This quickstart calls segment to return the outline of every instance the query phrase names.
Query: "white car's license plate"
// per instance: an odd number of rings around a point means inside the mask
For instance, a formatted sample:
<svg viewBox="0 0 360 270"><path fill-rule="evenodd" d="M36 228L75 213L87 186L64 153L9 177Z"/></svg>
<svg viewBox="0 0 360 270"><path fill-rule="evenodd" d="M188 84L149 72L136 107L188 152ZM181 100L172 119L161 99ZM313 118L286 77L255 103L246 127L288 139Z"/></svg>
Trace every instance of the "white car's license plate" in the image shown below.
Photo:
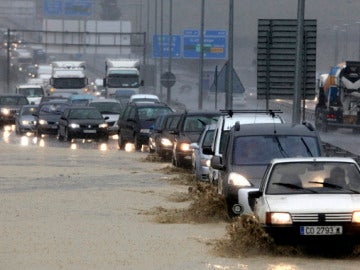
<svg viewBox="0 0 360 270"><path fill-rule="evenodd" d="M87 133L96 133L96 130L85 130L82 132Z"/></svg>
<svg viewBox="0 0 360 270"><path fill-rule="evenodd" d="M303 235L340 235L343 233L343 229L342 226L301 226L300 229L300 234Z"/></svg>

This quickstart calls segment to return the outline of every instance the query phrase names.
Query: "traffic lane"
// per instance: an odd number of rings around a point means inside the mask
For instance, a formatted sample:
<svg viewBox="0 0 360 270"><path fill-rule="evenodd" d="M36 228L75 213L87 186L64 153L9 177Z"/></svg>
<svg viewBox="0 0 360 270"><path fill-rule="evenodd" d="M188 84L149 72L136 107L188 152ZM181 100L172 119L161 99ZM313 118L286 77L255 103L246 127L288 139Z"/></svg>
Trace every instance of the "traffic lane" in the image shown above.
<svg viewBox="0 0 360 270"><path fill-rule="evenodd" d="M179 222L175 224L161 224L154 222L155 209L181 209L187 206L187 202L178 203L170 199L176 194L186 192L188 187L169 183L171 175L162 171L169 163L145 162L146 153L137 152L111 151L101 152L91 149L79 149L75 151L67 148L57 147L42 148L32 145L28 148L0 141L1 175L0 229L4 232L0 237L1 244L0 259L5 269L36 269L40 266L47 269L105 269L116 269L120 268L135 269L275 269L358 269L359 258L330 258L309 257L301 255L277 256L266 255L260 250L256 253L241 257L224 257L214 253L212 244L218 239L226 238L225 229L228 223L222 222L207 224L192 224Z"/></svg>

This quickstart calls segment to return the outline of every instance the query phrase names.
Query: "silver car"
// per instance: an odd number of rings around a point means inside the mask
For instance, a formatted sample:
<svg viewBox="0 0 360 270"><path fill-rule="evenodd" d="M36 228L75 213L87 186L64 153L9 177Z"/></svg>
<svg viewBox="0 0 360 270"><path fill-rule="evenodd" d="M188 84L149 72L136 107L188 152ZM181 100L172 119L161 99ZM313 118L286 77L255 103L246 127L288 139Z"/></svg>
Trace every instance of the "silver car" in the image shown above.
<svg viewBox="0 0 360 270"><path fill-rule="evenodd" d="M15 121L16 129L15 128L16 133L20 135L25 133L28 132L35 132L35 118L33 114L36 112L38 106L36 105L25 105L23 106L22 106L19 112L16 117Z"/></svg>
<svg viewBox="0 0 360 270"><path fill-rule="evenodd" d="M202 133L198 142L192 143L190 144L190 148L193 149L192 156L192 167L197 179L201 181L209 181L209 171L210 163L212 155L206 154L211 150L211 146L213 139L215 127L215 124L211 124L206 126Z"/></svg>

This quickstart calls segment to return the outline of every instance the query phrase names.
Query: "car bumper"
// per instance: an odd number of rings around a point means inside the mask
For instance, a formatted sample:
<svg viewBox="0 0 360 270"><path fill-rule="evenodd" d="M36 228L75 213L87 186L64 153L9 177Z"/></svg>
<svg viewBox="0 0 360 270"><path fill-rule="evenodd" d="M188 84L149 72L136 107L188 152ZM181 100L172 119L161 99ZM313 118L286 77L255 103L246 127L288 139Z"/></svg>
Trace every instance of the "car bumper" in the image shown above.
<svg viewBox="0 0 360 270"><path fill-rule="evenodd" d="M37 132L40 134L45 134L56 135L58 131L58 125L56 124L50 124L46 125L42 125L37 127Z"/></svg>
<svg viewBox="0 0 360 270"><path fill-rule="evenodd" d="M107 139L109 135L108 130L102 129L93 129L89 130L85 129L69 129L68 132L68 136L75 139L96 139L103 138Z"/></svg>
<svg viewBox="0 0 360 270"><path fill-rule="evenodd" d="M344 241L348 243L360 244L360 224L348 223L321 223L323 224L315 223L298 223L290 225L282 226L274 226L264 225L263 227L266 232L276 240L283 242L296 242L294 243L313 241L329 241L327 240L336 241ZM303 235L301 231L301 226L342 226L342 234L332 235Z"/></svg>

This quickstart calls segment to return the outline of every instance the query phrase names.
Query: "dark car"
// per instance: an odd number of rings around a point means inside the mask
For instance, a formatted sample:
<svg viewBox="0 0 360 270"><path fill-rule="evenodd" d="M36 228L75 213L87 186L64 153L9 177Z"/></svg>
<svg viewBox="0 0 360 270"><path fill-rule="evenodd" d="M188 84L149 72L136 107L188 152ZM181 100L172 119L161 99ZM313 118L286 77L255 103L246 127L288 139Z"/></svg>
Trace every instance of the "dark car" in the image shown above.
<svg viewBox="0 0 360 270"><path fill-rule="evenodd" d="M58 123L61 116L65 109L71 106L67 102L67 100L56 100L42 103L40 103L37 112L34 114L36 123L35 127L35 131L36 135L40 137L44 134L51 135L57 135L58 131Z"/></svg>
<svg viewBox="0 0 360 270"><path fill-rule="evenodd" d="M27 132L34 132L35 130L35 118L34 113L36 113L38 105L24 105L20 110L20 111L17 115L15 122L16 130L15 128L16 133L20 135Z"/></svg>
<svg viewBox="0 0 360 270"><path fill-rule="evenodd" d="M166 104L162 103L155 103L153 102L149 103L143 102L145 103L128 103L123 112L119 118L118 123L119 130L118 135L118 144L120 149L124 149L126 143L134 143L135 149L140 150L143 144L148 145L149 138L150 128L154 123L155 120L159 115L171 113L174 111Z"/></svg>
<svg viewBox="0 0 360 270"><path fill-rule="evenodd" d="M5 95L0 95L0 127L6 124L15 124L15 121L16 117L20 110L23 105L29 105L29 103L28 99L24 96L20 95L8 94L9 95L3 94Z"/></svg>
<svg viewBox="0 0 360 270"><path fill-rule="evenodd" d="M58 126L58 140L70 141L73 139L93 139L97 140L108 141L109 135L108 129L108 125L105 120L107 120L102 115L96 108L92 107L86 107L81 106L77 107L72 107L66 108L63 114L61 115Z"/></svg>
<svg viewBox="0 0 360 270"><path fill-rule="evenodd" d="M249 208L247 201L248 195L244 196L238 195L244 190L258 189L263 175L269 162L274 158L297 157L318 157L322 155L322 145L318 133L310 123L299 124L297 125L280 123L264 124L247 124L241 125L237 122L230 130L227 145L223 153L222 157L214 155L211 161L211 166L219 170L218 188L218 192L223 195L226 201L229 215L234 216L242 213Z"/></svg>
<svg viewBox="0 0 360 270"><path fill-rule="evenodd" d="M149 141L149 147L150 151L155 152L162 158L166 159L167 158L171 158L173 146L174 138L174 134L170 134L169 131L176 128L181 116L181 113L169 113L171 114L161 115L155 120L154 127L150 130Z"/></svg>
<svg viewBox="0 0 360 270"><path fill-rule="evenodd" d="M176 129L171 130L171 133L175 135L172 156L172 164L177 167L190 167L192 162L192 149L190 148L190 144L198 141L202 132L206 125L216 123L218 119L222 112L215 112L195 111L193 112L185 112L182 114L177 126Z"/></svg>

